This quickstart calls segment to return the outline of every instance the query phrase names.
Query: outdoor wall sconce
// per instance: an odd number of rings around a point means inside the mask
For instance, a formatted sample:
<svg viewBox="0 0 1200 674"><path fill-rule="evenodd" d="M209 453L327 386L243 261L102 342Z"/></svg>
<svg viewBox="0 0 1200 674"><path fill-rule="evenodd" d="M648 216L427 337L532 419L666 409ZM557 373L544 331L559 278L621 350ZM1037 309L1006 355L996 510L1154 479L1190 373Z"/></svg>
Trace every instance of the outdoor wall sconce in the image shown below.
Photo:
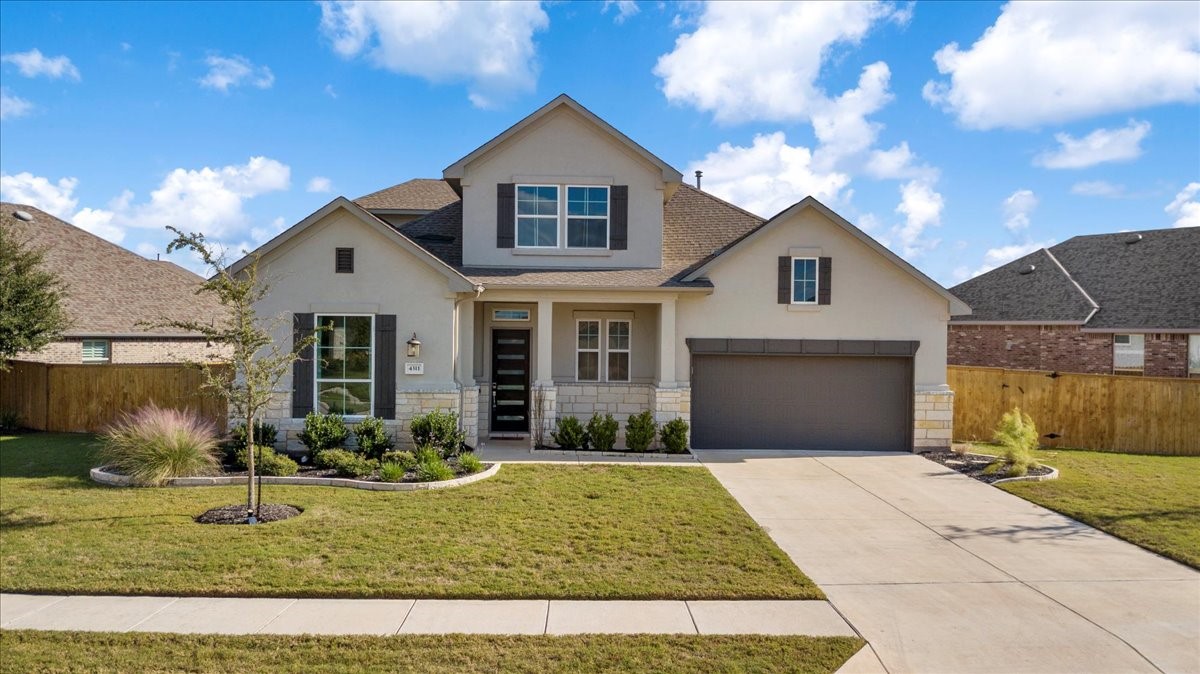
<svg viewBox="0 0 1200 674"><path fill-rule="evenodd" d="M414 332L411 339L407 341L407 357L412 358L419 357L420 353L421 343L417 338L416 332Z"/></svg>

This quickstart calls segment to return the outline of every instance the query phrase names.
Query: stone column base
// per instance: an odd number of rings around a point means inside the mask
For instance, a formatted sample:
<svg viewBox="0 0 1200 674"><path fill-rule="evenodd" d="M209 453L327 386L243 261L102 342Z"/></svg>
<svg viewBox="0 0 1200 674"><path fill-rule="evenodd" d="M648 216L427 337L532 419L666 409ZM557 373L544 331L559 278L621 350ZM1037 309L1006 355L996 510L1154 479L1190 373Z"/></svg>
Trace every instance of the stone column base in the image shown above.
<svg viewBox="0 0 1200 674"><path fill-rule="evenodd" d="M954 395L953 391L916 391L914 402L914 435L913 450L918 453L943 450L948 450L951 446L953 431L953 411Z"/></svg>

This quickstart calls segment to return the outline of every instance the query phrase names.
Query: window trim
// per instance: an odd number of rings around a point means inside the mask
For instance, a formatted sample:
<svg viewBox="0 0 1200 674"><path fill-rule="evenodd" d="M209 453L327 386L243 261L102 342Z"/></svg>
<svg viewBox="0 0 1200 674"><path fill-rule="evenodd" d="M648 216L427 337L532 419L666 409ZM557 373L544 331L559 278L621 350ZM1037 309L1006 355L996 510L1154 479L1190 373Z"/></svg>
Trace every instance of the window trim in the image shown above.
<svg viewBox="0 0 1200 674"><path fill-rule="evenodd" d="M1114 333L1112 343L1112 368L1113 372L1130 373L1141 372L1145 372L1145 351L1146 335L1135 333L1122 333L1118 334ZM1133 342L1132 337L1137 336L1142 337L1141 356L1141 364L1137 367L1120 367L1117 363L1117 346L1133 346ZM1122 337L1128 338L1126 342L1118 342L1117 340Z"/></svg>
<svg viewBox="0 0 1200 674"><path fill-rule="evenodd" d="M632 346L633 342L632 323L632 319L605 319L604 352L604 361L605 365L604 372L606 382L616 382L627 383L632 381ZM615 379L611 378L610 364L607 357L612 353L624 353L628 355L627 372L627 379ZM627 348L621 349L612 349L609 339L611 335L611 323L625 323L628 327L628 344Z"/></svg>
<svg viewBox="0 0 1200 674"><path fill-rule="evenodd" d="M374 416L375 410L375 389L376 345L375 332L376 315L371 313L315 313L313 326L318 330L322 324L322 319L326 317L369 317L371 322L369 332L371 341L367 380L326 378L320 377L320 360L321 348L318 335L318 342L313 345L314 360L313 365L313 411L320 413L320 383L368 383L370 394L370 409L366 415L340 415L347 419L363 419L369 416Z"/></svg>
<svg viewBox="0 0 1200 674"><path fill-rule="evenodd" d="M85 339L81 341L81 363L107 363L111 362L112 356L112 344L111 340L103 339ZM105 355L101 358L89 358L86 353L86 345L89 343L98 343L103 345L103 350Z"/></svg>
<svg viewBox="0 0 1200 674"><path fill-rule="evenodd" d="M563 237L562 224L564 188L560 185L556 184L522 183L515 183L514 187L513 210L514 208L513 235L514 247L522 249L536 249L545 250L562 248ZM553 217L555 222L556 239L554 245L547 246L539 245L521 245L520 240L520 218L535 218L548 221L552 216L538 215L521 215L519 211L520 191L522 187L553 187L556 191L556 213Z"/></svg>
<svg viewBox="0 0 1200 674"><path fill-rule="evenodd" d="M574 339L575 343L575 382L597 383L606 381L603 376L604 371L601 367L604 344L604 329L603 320L599 318L579 318L575 320L576 328ZM582 380L579 375L579 353L597 353L597 378L593 380ZM597 347L593 349L580 348L579 341L580 334L579 330L581 323L595 323L597 328Z"/></svg>
<svg viewBox="0 0 1200 674"><path fill-rule="evenodd" d="M610 185L593 185L565 184L563 190L563 202L568 208L561 209L563 221L563 248L574 250L611 250L611 219L612 201ZM577 188L603 188L606 193L606 216L572 216L568 214L569 204L569 191L572 187ZM579 246L571 246L569 242L569 221L573 219L604 220L606 230L605 245L601 247Z"/></svg>
<svg viewBox="0 0 1200 674"><path fill-rule="evenodd" d="M807 306L818 305L820 300L820 258L808 256L791 256L791 271L790 298L790 305L798 305ZM810 261L814 262L814 275L813 279L814 287L813 301L801 301L797 300L795 291L797 279L796 276L796 260Z"/></svg>

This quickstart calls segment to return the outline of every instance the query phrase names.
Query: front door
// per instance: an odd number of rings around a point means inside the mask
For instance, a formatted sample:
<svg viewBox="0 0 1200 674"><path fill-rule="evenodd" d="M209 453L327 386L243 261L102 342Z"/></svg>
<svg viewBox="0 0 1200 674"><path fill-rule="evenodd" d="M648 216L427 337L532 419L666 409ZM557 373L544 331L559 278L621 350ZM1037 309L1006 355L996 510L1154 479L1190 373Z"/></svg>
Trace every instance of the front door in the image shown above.
<svg viewBox="0 0 1200 674"><path fill-rule="evenodd" d="M492 335L492 362L491 431L496 432L528 432L529 428L530 330L494 329Z"/></svg>

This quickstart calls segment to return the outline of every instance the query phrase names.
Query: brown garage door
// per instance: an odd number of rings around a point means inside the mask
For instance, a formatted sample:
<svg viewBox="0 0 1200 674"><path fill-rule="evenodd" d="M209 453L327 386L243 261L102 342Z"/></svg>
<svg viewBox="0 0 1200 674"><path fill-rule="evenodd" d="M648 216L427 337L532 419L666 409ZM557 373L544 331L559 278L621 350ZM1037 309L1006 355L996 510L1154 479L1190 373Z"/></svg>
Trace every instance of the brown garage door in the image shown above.
<svg viewBox="0 0 1200 674"><path fill-rule="evenodd" d="M836 451L911 451L912 358L871 356L692 355L692 446L699 449L782 449Z"/></svg>

